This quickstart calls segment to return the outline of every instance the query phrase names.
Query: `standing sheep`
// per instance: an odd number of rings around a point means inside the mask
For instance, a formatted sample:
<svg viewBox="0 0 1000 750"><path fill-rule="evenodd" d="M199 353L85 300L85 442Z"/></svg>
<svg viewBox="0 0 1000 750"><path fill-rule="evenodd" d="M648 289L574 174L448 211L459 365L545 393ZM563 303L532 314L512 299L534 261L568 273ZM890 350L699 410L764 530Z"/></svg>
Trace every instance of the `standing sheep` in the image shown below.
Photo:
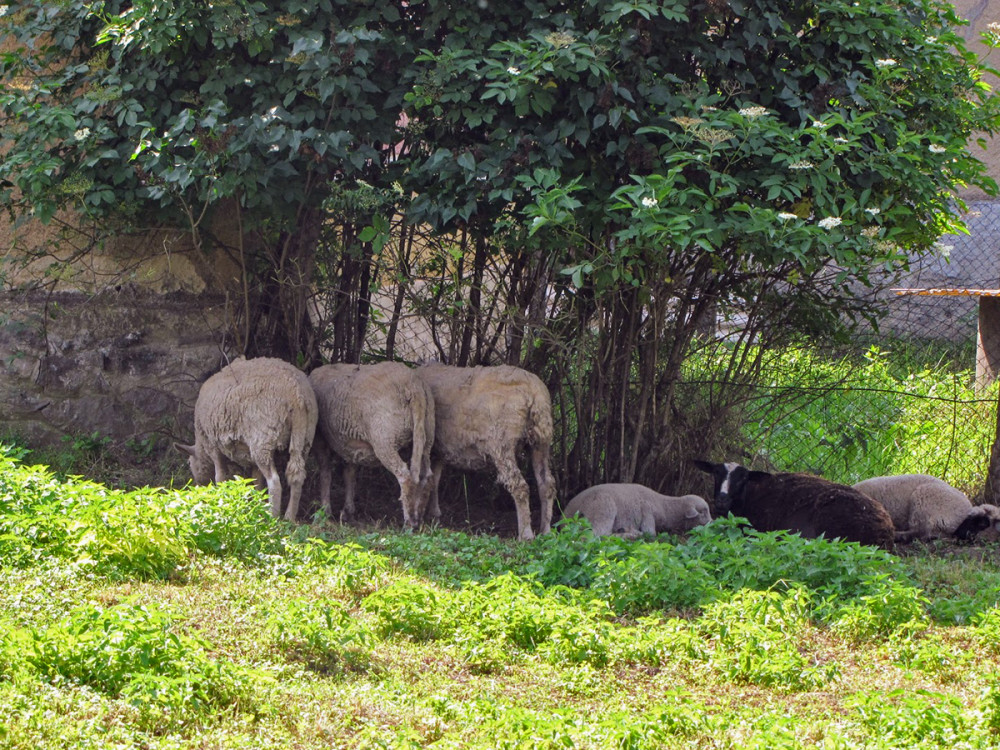
<svg viewBox="0 0 1000 750"><path fill-rule="evenodd" d="M991 505L973 506L966 495L939 478L923 474L907 474L903 475L874 477L857 483L852 487L877 500L888 512L896 529L895 538L896 542L907 542L916 539L927 540L943 536L956 536L966 540L1000 520L1000 510Z"/></svg>
<svg viewBox="0 0 1000 750"><path fill-rule="evenodd" d="M647 487L637 484L600 484L584 490L575 496L564 510L564 517L580 515L588 519L596 536L615 534L627 538L635 538L643 534L652 535L659 533L681 533L711 521L709 506L704 499L696 495L688 495L677 497L662 495Z"/></svg>
<svg viewBox="0 0 1000 750"><path fill-rule="evenodd" d="M418 374L431 389L436 409L436 437L432 453L433 475L429 499L430 517L440 517L438 490L441 473L445 464L467 471L477 471L495 467L500 483L510 492L516 505L519 539L533 539L529 501L529 487L517 464L518 447L524 442L530 446L533 468L541 500L540 534L550 530L555 491L554 480L549 466L553 427L550 393L540 379L528 371L511 366L485 366L462 368L437 364L426 364L417 369Z"/></svg>
<svg viewBox="0 0 1000 750"><path fill-rule="evenodd" d="M357 466L383 466L393 473L399 485L405 525L412 528L418 526L431 475L430 452L435 433L434 401L422 380L405 364L394 362L385 362L373 365L334 364L318 367L308 377L318 399L320 436L316 452L320 468L320 490L323 507L332 517L330 450L344 461L345 500L342 517L353 517ZM408 446L412 447L409 467L400 455L400 450Z"/></svg>
<svg viewBox="0 0 1000 750"><path fill-rule="evenodd" d="M823 535L829 538L839 538L893 550L894 530L891 518L881 505L866 495L850 487L811 475L798 473L772 473L750 470L736 463L715 463L695 461L697 467L715 478L715 514L731 512L735 515L745 517L756 530L763 531L787 530L800 533L803 537L814 538Z"/></svg>
<svg viewBox="0 0 1000 750"><path fill-rule="evenodd" d="M294 366L279 359L261 358L247 360L240 358L210 377L201 387L194 409L195 441L193 445L174 444L176 448L187 454L194 481L198 484L223 481L233 476L235 466L253 470L266 481L272 515L281 516L282 498L281 479L275 465L275 452L287 450L289 458L285 473L290 489L290 496L285 518L293 522L297 515L300 496L306 474L305 463L315 435L318 412L316 398L306 376Z"/></svg>

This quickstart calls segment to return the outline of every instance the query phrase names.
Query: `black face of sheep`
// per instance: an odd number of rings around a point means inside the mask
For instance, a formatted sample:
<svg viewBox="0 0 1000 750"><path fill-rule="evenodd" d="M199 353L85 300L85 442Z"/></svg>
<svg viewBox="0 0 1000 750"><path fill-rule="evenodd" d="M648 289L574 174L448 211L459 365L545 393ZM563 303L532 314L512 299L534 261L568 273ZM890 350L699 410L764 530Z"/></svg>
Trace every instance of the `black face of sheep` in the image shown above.
<svg viewBox="0 0 1000 750"><path fill-rule="evenodd" d="M734 499L741 498L747 485L755 475L767 476L764 472L752 471L743 466L733 462L719 463L713 463L701 460L693 460L694 465L703 471L712 475L714 479L714 510L717 515L724 515L731 510Z"/></svg>

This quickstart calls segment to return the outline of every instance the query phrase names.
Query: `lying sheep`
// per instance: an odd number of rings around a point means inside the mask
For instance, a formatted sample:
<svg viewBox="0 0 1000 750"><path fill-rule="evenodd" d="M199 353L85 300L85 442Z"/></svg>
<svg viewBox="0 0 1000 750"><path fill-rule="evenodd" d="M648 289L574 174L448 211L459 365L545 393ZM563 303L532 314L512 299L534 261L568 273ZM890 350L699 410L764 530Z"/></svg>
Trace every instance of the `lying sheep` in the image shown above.
<svg viewBox="0 0 1000 750"><path fill-rule="evenodd" d="M285 516L287 520L295 520L306 472L305 465L315 434L318 412L316 399L305 375L291 364L275 358L244 359L240 358L210 377L201 387L194 409L195 441L193 445L174 444L176 448L187 454L194 481L199 484L225 481L234 475L236 467L253 471L266 482L272 515L280 517L282 504L281 480L275 465L275 452L287 450L289 457L285 473L290 489L289 501Z"/></svg>
<svg viewBox="0 0 1000 750"><path fill-rule="evenodd" d="M890 516L882 506L866 495L850 487L807 474L752 471L738 464L695 461L695 465L715 478L715 514L731 513L746 518L754 528L760 531L789 530L808 538L823 536L893 549L894 529Z"/></svg>
<svg viewBox="0 0 1000 750"><path fill-rule="evenodd" d="M529 502L529 486L517 466L517 455L520 444L526 443L530 446L533 468L541 500L540 534L550 530L555 488L549 462L553 430L550 393L538 377L522 369L511 366L486 366L463 368L429 363L417 369L418 374L431 389L436 409L436 437L432 453L433 471L428 507L430 517L440 517L438 487L444 464L464 470L496 469L499 482L510 492L516 505L519 539L533 539Z"/></svg>
<svg viewBox="0 0 1000 750"><path fill-rule="evenodd" d="M615 534L627 538L635 538L643 534L652 535L659 533L681 533L711 521L709 506L704 499L696 495L688 495L677 497L663 495L640 484L601 484L589 488L576 495L565 508L564 517L579 515L587 518L596 536Z"/></svg>
<svg viewBox="0 0 1000 750"><path fill-rule="evenodd" d="M1000 509L990 505L974 507L966 495L939 478L923 474L907 474L903 475L875 477L858 482L853 487L878 501L888 512L896 529L895 538L896 542L906 542L916 539L927 540L944 536L955 536L966 540L1000 520Z"/></svg>
<svg viewBox="0 0 1000 750"><path fill-rule="evenodd" d="M412 528L418 525L431 475L430 452L435 432L434 401L422 380L405 364L393 362L384 362L373 365L334 364L320 367L311 372L309 380L317 396L320 412L319 422L321 439L317 441L316 453L320 467L320 491L323 508L332 516L330 452L336 453L344 462L345 499L342 518L353 517L357 466L383 466L393 473L399 485L405 525ZM400 450L410 446L412 451L409 466L400 455Z"/></svg>

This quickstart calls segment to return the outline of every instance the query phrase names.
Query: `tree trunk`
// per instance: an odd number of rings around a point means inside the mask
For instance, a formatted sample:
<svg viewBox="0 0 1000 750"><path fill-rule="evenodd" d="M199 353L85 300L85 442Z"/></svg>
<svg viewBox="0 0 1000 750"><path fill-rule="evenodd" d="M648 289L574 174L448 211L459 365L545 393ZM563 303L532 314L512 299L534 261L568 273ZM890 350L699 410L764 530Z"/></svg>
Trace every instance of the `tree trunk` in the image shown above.
<svg viewBox="0 0 1000 750"><path fill-rule="evenodd" d="M998 402L994 442L992 446L988 471L984 491L984 501L993 504L1000 504L1000 402Z"/></svg>

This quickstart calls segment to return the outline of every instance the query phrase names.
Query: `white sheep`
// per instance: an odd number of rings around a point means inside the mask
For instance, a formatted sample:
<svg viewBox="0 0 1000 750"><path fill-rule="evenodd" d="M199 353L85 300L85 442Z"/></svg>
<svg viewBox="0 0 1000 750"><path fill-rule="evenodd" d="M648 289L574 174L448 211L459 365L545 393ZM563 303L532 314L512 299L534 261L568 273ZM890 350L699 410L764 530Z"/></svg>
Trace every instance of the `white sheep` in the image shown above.
<svg viewBox="0 0 1000 750"><path fill-rule="evenodd" d="M315 435L318 413L316 398L305 374L289 363L273 358L244 359L240 358L213 375L201 386L194 410L195 441L193 445L174 443L175 447L188 455L191 472L196 483L220 482L232 478L237 467L254 472L258 480L266 482L272 515L280 517L282 504L281 479L275 464L275 452L287 450L289 456L285 474L291 492L285 519L295 521L306 472L305 463Z"/></svg>
<svg viewBox="0 0 1000 750"><path fill-rule="evenodd" d="M596 537L613 534L628 538L661 533L681 533L712 521L708 504L701 496L689 495L677 497L664 495L642 485L609 483L593 486L580 492L569 502L564 511L564 517L579 515L588 519Z"/></svg>
<svg viewBox="0 0 1000 750"><path fill-rule="evenodd" d="M875 477L853 484L854 488L871 497L883 505L891 517L896 530L896 542L906 542L916 538L926 540L943 536L970 537L1000 520L1000 510L991 505L973 506L966 495L939 478L923 474L906 474L904 475Z"/></svg>
<svg viewBox="0 0 1000 750"><path fill-rule="evenodd" d="M415 370L432 391L436 413L436 436L432 452L433 476L428 500L430 517L440 517L438 487L444 464L472 472L495 467L498 480L511 494L516 505L519 539L533 539L529 501L529 487L517 464L518 448L525 443L530 447L532 464L541 500L540 534L550 530L556 485L549 465L553 431L551 398L547 388L538 377L523 369L507 365L461 368L438 364L426 364Z"/></svg>
<svg viewBox="0 0 1000 750"><path fill-rule="evenodd" d="M335 364L320 367L310 372L309 379L318 399L320 437L317 441L316 452L320 469L320 493L323 507L332 517L330 451L336 453L344 462L345 497L342 519L353 517L357 466L383 466L393 473L399 484L405 525L412 528L419 525L431 476L430 452L435 433L434 402L426 385L412 370L402 363L384 362L372 365ZM411 447L409 467L400 454L400 449Z"/></svg>

